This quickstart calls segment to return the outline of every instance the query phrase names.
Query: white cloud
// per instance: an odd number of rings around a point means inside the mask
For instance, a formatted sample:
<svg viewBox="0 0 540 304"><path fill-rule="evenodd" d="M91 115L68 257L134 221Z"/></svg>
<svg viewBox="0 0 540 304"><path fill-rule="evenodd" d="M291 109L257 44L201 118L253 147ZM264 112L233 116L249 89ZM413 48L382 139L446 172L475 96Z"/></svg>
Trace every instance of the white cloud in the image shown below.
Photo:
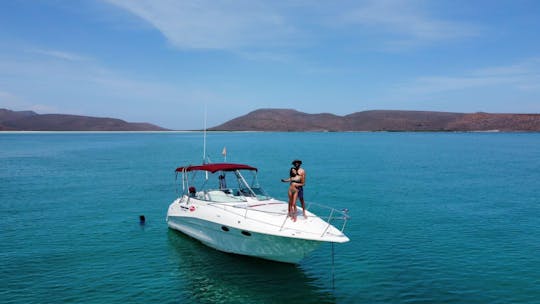
<svg viewBox="0 0 540 304"><path fill-rule="evenodd" d="M86 61L91 59L88 57L68 52L56 50L55 50L33 49L27 51L31 53L43 55L57 59L59 59L69 61Z"/></svg>
<svg viewBox="0 0 540 304"><path fill-rule="evenodd" d="M511 65L490 67L473 70L458 76L427 76L419 77L410 83L401 85L399 91L415 94L426 94L446 92L470 89L474 88L499 87L504 87L508 89L523 90L540 90L540 60L533 58L516 63Z"/></svg>
<svg viewBox="0 0 540 304"><path fill-rule="evenodd" d="M491 67L480 69L473 71L473 75L485 76L483 75L494 76L538 76L540 73L540 57L536 58L532 58L521 61L510 65L504 66L499 66Z"/></svg>
<svg viewBox="0 0 540 304"><path fill-rule="evenodd" d="M124 0L105 0L119 7L146 21L161 32L171 44L178 48L185 49L240 49L248 47L257 47L261 44L266 45L278 44L287 39L293 30L286 24L281 16L275 12L271 6L259 1L251 0L229 1L179 1L167 0L163 1L143 0L136 1Z"/></svg>
<svg viewBox="0 0 540 304"><path fill-rule="evenodd" d="M186 110L195 111L205 103L214 108L220 108L220 102L225 98L207 89L207 86L190 83L175 83L147 77L139 77L120 71L114 70L95 61L43 60L42 56L29 56L22 51L16 60L0 57L0 78L4 87L0 87L0 106L15 110L31 110L41 113L60 113L121 118L130 121L144 121L158 124L165 127L182 129L200 125L199 118L184 114Z"/></svg>
<svg viewBox="0 0 540 304"><path fill-rule="evenodd" d="M42 104L33 104L29 102L24 98L13 93L4 90L0 90L0 108L5 108L11 110L18 111L29 110L34 111L41 114L52 113L59 113L58 109L54 107Z"/></svg>
<svg viewBox="0 0 540 304"><path fill-rule="evenodd" d="M410 46L447 40L471 37L479 35L479 29L475 25L438 19L430 15L430 12L415 1L387 0L377 0L375 1L367 1L353 8L348 11L344 11L340 19L342 23L359 25L373 33L380 36L381 40L388 46Z"/></svg>
<svg viewBox="0 0 540 304"><path fill-rule="evenodd" d="M307 45L328 43L327 38L335 44L334 35L351 34L357 38L340 40L339 44L346 44L356 41L369 41L378 48L413 46L479 35L479 28L473 25L459 22L438 19L424 6L418 1L386 0L368 1L340 1L322 2L301 1L285 2L250 0L222 1L214 0L185 1L163 0L104 0L143 20L161 32L171 44L180 49L209 49L232 50L260 49L288 46L303 47Z"/></svg>
<svg viewBox="0 0 540 304"><path fill-rule="evenodd" d="M15 107L21 103L21 101L19 97L12 93L4 90L0 90L0 108L6 108L11 109Z"/></svg>

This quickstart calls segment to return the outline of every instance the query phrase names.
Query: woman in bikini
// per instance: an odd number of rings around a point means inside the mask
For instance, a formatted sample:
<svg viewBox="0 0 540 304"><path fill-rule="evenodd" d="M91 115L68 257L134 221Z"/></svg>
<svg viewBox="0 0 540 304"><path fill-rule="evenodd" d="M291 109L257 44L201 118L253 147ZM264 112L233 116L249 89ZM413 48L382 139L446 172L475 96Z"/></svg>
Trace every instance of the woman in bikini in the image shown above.
<svg viewBox="0 0 540 304"><path fill-rule="evenodd" d="M297 174L297 170L295 168L291 168L290 171L290 177L287 179L282 179L282 182L290 182L290 185L288 191L288 199L289 197L288 206L288 216L290 216L294 222L295 220L296 222L296 215L297 211L296 202L298 195L298 191L297 186L301 185L301 176Z"/></svg>

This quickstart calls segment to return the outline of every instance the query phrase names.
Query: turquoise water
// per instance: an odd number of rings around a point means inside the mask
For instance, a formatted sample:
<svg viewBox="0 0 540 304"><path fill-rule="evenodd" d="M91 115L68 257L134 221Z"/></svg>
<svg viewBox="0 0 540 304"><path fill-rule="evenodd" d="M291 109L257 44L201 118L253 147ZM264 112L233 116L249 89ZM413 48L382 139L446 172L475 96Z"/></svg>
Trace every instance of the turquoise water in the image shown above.
<svg viewBox="0 0 540 304"><path fill-rule="evenodd" d="M352 242L335 245L332 266L332 246L325 244L298 265L288 265L221 253L167 228L165 221L167 207L175 197L174 170L176 166L201 162L203 143L201 133L111 133L77 134L56 133L52 134L0 134L0 303L7 303L327 303L538 303L540 299L540 134L428 133L208 133L208 153L215 162L220 161L223 147L228 147L228 161L247 163L260 168L259 181L271 195L286 198L286 185L278 180L287 176L290 160L301 157L307 174L306 200L348 209L352 218L345 230ZM139 225L138 216L146 215L147 225Z"/></svg>

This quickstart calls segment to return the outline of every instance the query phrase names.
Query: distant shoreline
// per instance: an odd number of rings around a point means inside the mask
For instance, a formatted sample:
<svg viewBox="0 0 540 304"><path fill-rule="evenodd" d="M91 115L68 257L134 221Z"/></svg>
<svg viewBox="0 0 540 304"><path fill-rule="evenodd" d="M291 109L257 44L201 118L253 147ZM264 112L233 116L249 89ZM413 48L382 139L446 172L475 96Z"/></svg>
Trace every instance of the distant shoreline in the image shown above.
<svg viewBox="0 0 540 304"><path fill-rule="evenodd" d="M44 134L48 133L53 134L78 134L76 133L85 134L108 134L115 133L119 134L128 133L139 133L144 134L144 133L148 134L155 133L187 133L204 132L202 131L184 131L180 130L162 131L11 131L1 131L0 129L0 134Z"/></svg>
<svg viewBox="0 0 540 304"><path fill-rule="evenodd" d="M459 131L422 131L406 130L396 131L392 130L390 131L386 130L374 131L249 131L251 130L243 131L231 131L215 130L209 131L208 129L207 133L500 133L504 134L521 133L540 133L540 131L519 131L483 130ZM171 130L169 131L0 131L0 135L5 134L80 134L168 134L201 133L205 132L202 130Z"/></svg>

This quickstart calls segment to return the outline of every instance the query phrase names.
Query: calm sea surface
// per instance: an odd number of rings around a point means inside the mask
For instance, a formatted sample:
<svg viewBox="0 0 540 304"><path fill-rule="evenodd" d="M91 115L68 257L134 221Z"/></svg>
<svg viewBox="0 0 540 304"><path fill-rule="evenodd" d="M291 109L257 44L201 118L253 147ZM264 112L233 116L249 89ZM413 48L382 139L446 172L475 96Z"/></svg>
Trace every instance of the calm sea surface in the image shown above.
<svg viewBox="0 0 540 304"><path fill-rule="evenodd" d="M349 209L351 219L345 231L352 241L334 246L334 265L331 245L324 245L298 265L288 265L221 253L167 228L165 217L168 206L176 196L174 169L180 165L201 163L203 142L201 133L41 133L37 134L0 134L0 303L417 303L540 303L540 134L440 133L208 133L206 150L214 162L222 161L221 151L226 145L229 161L250 164L259 168L259 180L268 193L285 200L287 185L279 181L288 174L290 160L302 158L307 174L306 200ZM139 225L138 218L142 213L147 219L146 226Z"/></svg>

